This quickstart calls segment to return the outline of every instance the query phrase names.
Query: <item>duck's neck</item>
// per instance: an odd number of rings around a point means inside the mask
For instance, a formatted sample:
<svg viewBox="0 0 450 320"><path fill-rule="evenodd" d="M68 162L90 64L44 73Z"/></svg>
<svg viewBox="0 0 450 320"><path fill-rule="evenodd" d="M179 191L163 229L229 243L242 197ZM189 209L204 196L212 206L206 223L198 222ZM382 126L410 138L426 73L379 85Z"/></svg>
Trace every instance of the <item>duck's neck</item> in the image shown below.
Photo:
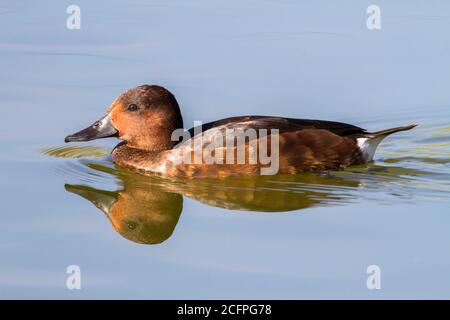
<svg viewBox="0 0 450 320"><path fill-rule="evenodd" d="M149 152L156 152L154 153L161 152L167 150L172 149L177 142L171 140L171 136L165 137L157 136L156 134L153 136L141 136L131 140L126 141L127 146L131 148L142 150Z"/></svg>
<svg viewBox="0 0 450 320"><path fill-rule="evenodd" d="M127 143L123 142L116 146L112 152L112 158L114 163L122 167L125 167L134 170L142 171L155 172L159 163L164 150L147 150L136 148L131 146Z"/></svg>

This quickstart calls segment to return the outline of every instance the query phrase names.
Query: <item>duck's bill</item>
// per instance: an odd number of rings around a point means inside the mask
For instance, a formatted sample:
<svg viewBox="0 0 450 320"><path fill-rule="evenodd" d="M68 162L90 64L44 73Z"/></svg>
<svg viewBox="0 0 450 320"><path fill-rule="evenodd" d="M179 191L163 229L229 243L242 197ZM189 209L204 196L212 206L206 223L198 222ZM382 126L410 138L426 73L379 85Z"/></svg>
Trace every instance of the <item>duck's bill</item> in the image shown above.
<svg viewBox="0 0 450 320"><path fill-rule="evenodd" d="M75 185L65 184L65 189L70 192L78 195L88 200L101 210L107 215L109 214L112 208L118 199L118 192L109 191L103 190L99 190L88 186L80 185Z"/></svg>
<svg viewBox="0 0 450 320"><path fill-rule="evenodd" d="M95 139L111 137L117 136L118 132L116 128L113 126L110 115L107 115L100 119L90 126L78 132L68 136L65 138L65 142L77 142L94 140Z"/></svg>

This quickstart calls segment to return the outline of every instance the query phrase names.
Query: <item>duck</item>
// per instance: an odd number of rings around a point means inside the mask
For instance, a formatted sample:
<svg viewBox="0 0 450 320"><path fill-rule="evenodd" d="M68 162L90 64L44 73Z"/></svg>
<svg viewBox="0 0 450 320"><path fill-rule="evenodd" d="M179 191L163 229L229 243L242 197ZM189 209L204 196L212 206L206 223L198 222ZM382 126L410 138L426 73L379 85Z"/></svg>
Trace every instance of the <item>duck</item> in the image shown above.
<svg viewBox="0 0 450 320"><path fill-rule="evenodd" d="M116 137L122 140L111 152L112 161L118 166L146 175L153 175L171 178L222 178L226 177L283 174L299 174L305 172L315 172L341 170L350 166L364 164L372 161L376 150L382 140L393 133L409 130L418 125L414 124L370 132L356 125L333 121L252 115L231 117L207 123L198 123L188 130L184 129L181 111L175 96L167 89L158 85L142 85L127 90L117 97L108 108L106 114L87 128L65 137L65 142L80 142L103 138ZM244 134L240 140L236 132ZM239 151L243 151L243 156L239 157ZM230 132L235 135L228 139Z"/></svg>

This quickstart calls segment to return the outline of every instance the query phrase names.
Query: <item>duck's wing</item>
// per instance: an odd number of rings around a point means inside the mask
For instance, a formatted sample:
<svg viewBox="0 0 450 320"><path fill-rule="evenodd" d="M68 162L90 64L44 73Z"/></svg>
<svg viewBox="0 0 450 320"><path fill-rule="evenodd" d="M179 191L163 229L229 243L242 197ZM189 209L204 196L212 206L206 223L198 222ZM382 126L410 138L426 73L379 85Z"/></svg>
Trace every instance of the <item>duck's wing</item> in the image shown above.
<svg viewBox="0 0 450 320"><path fill-rule="evenodd" d="M200 130L200 126L189 129L189 132L192 137L199 132L214 131L216 130L233 129L241 129L245 130L250 128L255 130L264 129L278 129L280 134L283 133L296 131L304 129L322 129L327 130L339 136L346 136L356 134L365 134L367 130L356 126L344 123L331 121L306 119L299 119L278 117L262 116L243 116L239 117L228 118L204 124L203 123Z"/></svg>

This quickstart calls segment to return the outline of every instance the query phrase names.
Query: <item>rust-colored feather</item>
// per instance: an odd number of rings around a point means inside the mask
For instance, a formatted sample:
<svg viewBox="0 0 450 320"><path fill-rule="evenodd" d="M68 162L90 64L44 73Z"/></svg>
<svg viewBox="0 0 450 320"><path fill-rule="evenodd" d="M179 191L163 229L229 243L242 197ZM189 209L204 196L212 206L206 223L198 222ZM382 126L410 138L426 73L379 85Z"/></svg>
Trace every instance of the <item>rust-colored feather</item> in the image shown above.
<svg viewBox="0 0 450 320"><path fill-rule="evenodd" d="M285 132L279 135L279 174L293 174L303 172L325 170L337 170L363 161L355 139L351 137L343 137L324 129L304 129L292 132ZM131 148L125 145L118 147L113 153L114 161L122 166L138 170L142 173L163 175L164 176L197 178L234 176L243 175L256 175L260 173L260 169L267 166L262 164L259 158L256 164L249 164L248 158L249 150L249 142L245 146L245 152L247 156L245 164L237 164L236 147L233 146L234 162L230 163L227 157L227 148L219 152L225 155L224 164L216 164L193 163L193 150L190 164L181 163L181 158L173 159L181 156L182 150L175 149L157 153ZM267 136L268 152L271 152L270 147L271 137Z"/></svg>

